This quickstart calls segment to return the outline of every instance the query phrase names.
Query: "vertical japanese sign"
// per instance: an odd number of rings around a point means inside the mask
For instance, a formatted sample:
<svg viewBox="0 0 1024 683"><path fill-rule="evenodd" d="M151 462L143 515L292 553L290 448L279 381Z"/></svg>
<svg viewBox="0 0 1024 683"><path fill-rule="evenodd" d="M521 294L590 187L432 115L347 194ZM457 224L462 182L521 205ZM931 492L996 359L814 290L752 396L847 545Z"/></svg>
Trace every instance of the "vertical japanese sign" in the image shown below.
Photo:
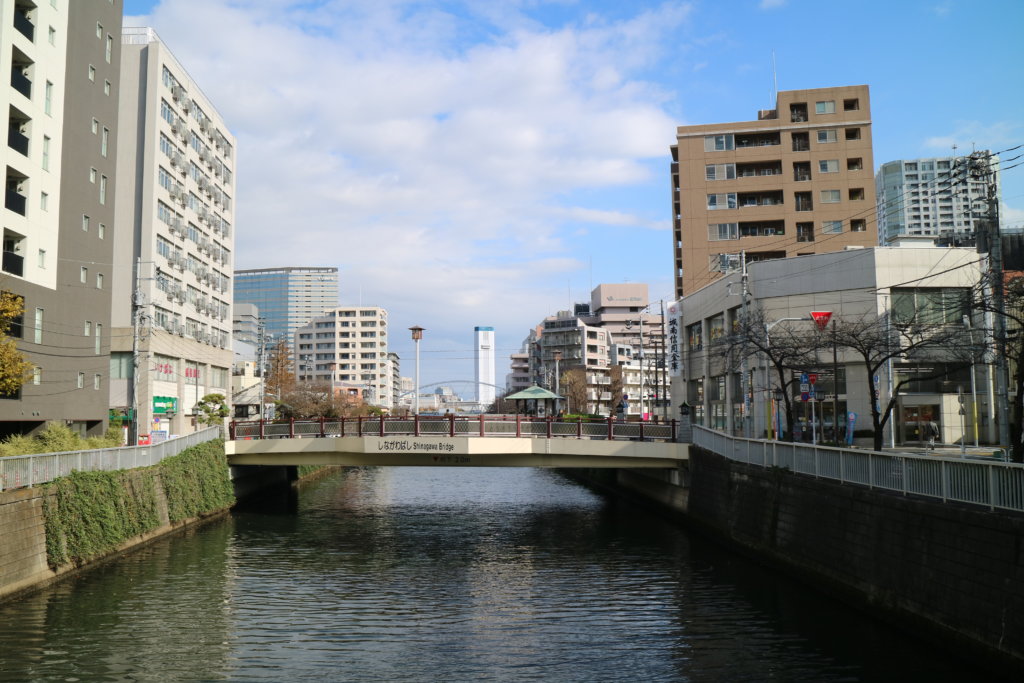
<svg viewBox="0 0 1024 683"><path fill-rule="evenodd" d="M670 302L667 308L667 322L668 326L667 339L667 359L670 377L682 377L681 336L681 301Z"/></svg>

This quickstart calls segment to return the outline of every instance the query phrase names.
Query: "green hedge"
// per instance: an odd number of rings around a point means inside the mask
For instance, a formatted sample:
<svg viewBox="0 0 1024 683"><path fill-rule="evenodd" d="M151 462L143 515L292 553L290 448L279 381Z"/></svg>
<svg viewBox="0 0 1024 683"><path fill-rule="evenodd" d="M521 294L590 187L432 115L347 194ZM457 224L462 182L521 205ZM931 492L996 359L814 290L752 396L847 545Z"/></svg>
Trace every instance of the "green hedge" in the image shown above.
<svg viewBox="0 0 1024 683"><path fill-rule="evenodd" d="M156 486L158 476L165 491L170 522L177 522L231 506L235 501L222 441L216 440L195 446L152 467L130 470L95 472L76 472L45 485L44 514L48 561L53 568L72 562L78 565L112 551L125 542L161 526Z"/></svg>

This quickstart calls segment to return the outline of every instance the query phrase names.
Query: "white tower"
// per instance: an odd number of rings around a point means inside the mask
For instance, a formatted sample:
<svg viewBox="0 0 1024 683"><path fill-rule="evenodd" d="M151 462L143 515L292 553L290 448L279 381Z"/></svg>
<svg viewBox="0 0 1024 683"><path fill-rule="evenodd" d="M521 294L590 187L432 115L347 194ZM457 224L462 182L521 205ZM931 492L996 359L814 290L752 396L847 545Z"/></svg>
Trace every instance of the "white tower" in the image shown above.
<svg viewBox="0 0 1024 683"><path fill-rule="evenodd" d="M495 401L495 358L494 327L474 327L475 341L475 381L477 385L476 399L481 406L485 408Z"/></svg>

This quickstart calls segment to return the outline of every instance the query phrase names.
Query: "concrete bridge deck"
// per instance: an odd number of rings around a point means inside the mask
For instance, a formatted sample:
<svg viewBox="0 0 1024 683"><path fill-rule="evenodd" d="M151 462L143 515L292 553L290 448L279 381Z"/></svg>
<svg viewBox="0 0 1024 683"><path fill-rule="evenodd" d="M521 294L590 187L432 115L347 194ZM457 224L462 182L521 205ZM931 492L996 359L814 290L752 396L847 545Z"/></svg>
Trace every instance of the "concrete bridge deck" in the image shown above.
<svg viewBox="0 0 1024 683"><path fill-rule="evenodd" d="M571 468L647 468L672 469L689 458L688 445L663 441L641 441L558 438L451 436L355 436L308 438L291 437L228 441L225 445L229 465L324 465L347 466L513 467Z"/></svg>

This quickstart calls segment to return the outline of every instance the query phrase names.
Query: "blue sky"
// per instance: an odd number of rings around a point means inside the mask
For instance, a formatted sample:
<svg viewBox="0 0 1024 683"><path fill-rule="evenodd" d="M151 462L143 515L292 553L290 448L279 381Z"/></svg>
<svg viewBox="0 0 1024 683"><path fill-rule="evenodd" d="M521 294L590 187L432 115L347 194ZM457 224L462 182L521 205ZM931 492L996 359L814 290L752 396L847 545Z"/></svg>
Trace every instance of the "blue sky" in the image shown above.
<svg viewBox="0 0 1024 683"><path fill-rule="evenodd" d="M1002 150L1024 143L1024 48L1016 34L1024 23L1024 3L1014 0L909 0L845 3L810 0L696 0L692 2L499 0L127 0L126 24L153 26L219 110L239 139L236 268L323 264L340 268L342 302L385 306L391 315L391 347L405 359L403 374L412 375L412 345L404 329L414 324L428 328L421 346L422 383L472 379L472 327L496 327L499 383L503 383L507 357L543 316L589 297L589 288L603 282L648 282L652 299L672 297L668 151L677 125L754 119L758 109L773 107L772 53L779 90L867 83L871 88L875 162L950 154L951 147ZM1024 167L1003 174L1004 224L1024 224Z"/></svg>

